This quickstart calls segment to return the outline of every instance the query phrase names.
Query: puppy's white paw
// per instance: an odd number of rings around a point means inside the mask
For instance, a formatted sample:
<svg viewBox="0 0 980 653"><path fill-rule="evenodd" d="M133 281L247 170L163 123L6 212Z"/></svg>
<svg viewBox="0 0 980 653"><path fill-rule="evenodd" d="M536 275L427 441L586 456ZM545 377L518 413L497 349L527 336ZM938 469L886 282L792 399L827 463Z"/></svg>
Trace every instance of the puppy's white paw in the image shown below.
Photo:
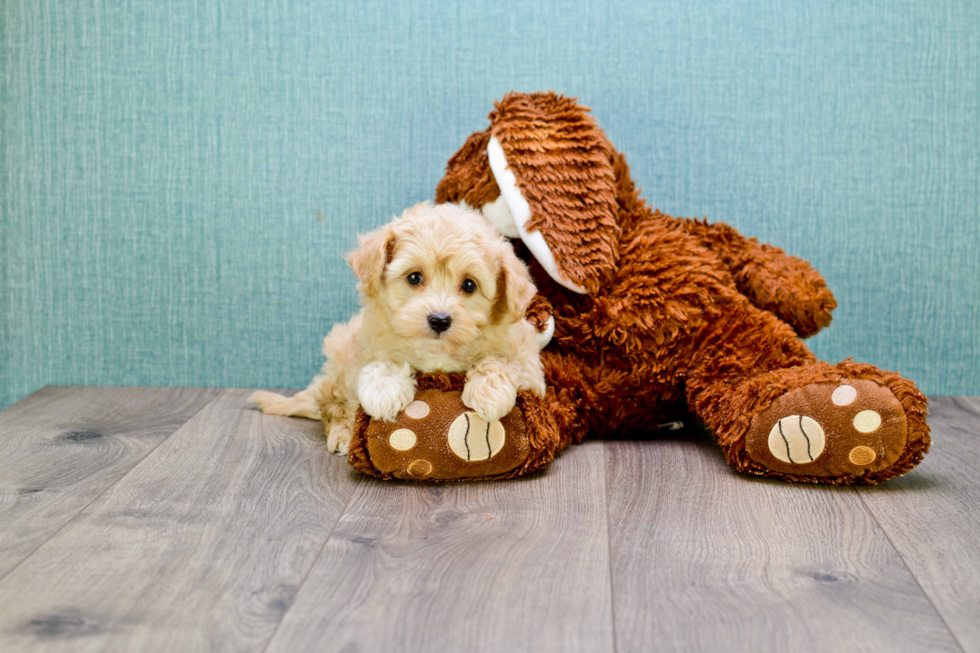
<svg viewBox="0 0 980 653"><path fill-rule="evenodd" d="M361 371L358 381L358 399L362 408L370 417L386 421L394 421L397 415L415 399L416 383L408 365L396 366L390 363L376 362L365 366Z"/></svg>
<svg viewBox="0 0 980 653"><path fill-rule="evenodd" d="M489 422L501 419L512 411L516 403L517 387L505 374L480 374L471 375L465 384L462 396L462 403L473 410L482 418Z"/></svg>
<svg viewBox="0 0 980 653"><path fill-rule="evenodd" d="M358 394L361 406L370 417L384 421L393 422L398 414L411 403L414 397L414 386L392 381L388 383L360 387Z"/></svg>
<svg viewBox="0 0 980 653"><path fill-rule="evenodd" d="M348 426L340 424L334 424L329 430L327 437L327 448L329 452L340 455L344 455L348 454L352 434Z"/></svg>

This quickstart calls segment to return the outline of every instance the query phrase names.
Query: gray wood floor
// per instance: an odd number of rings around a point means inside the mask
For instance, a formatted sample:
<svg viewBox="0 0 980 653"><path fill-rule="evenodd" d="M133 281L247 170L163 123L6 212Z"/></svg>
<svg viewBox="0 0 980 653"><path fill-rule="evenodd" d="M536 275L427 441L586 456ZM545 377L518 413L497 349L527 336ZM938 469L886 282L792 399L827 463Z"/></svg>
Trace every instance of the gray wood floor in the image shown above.
<svg viewBox="0 0 980 653"><path fill-rule="evenodd" d="M875 489L794 486L733 474L707 435L693 428L641 441L592 442L567 450L544 474L514 481L457 485L387 483L360 476L324 449L318 422L261 415L247 406L248 390L49 387L0 413L0 651L188 651L613 650L980 651L980 398L934 398L932 406L933 450L918 470Z"/></svg>

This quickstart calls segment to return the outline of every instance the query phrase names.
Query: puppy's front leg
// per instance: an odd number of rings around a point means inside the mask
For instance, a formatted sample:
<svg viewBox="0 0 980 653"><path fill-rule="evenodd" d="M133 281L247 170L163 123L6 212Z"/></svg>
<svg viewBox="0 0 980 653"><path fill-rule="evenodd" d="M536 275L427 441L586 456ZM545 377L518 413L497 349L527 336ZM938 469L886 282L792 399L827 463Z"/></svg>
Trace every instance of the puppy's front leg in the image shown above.
<svg viewBox="0 0 980 653"><path fill-rule="evenodd" d="M477 412L481 417L489 422L500 419L508 414L515 406L520 375L520 370L500 358L487 357L467 373L467 379L462 396L462 403Z"/></svg>
<svg viewBox="0 0 980 653"><path fill-rule="evenodd" d="M393 422L397 414L410 404L414 398L416 389L416 382L408 364L397 365L387 361L376 361L365 366L361 369L358 379L357 391L359 403L366 413L374 418Z"/></svg>

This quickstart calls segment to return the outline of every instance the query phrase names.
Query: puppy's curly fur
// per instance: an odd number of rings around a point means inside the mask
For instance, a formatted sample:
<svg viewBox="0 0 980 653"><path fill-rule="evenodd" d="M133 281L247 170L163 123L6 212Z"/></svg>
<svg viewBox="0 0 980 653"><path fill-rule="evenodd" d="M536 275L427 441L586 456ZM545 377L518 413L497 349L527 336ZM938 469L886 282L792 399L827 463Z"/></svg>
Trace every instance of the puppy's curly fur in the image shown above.
<svg viewBox="0 0 980 653"><path fill-rule="evenodd" d="M322 343L326 361L321 372L306 389L289 398L269 392L257 392L250 398L266 413L324 420L329 450L346 454L358 406L373 418L391 421L415 398L415 374L437 371L467 373L462 402L489 421L501 418L514 408L517 390L529 390L543 397L545 385L534 328L522 317L535 293L528 271L507 242L477 213L453 204L432 205L426 202L406 210L401 217L361 238L359 248L346 257L359 280L363 309L347 323L336 325Z"/></svg>

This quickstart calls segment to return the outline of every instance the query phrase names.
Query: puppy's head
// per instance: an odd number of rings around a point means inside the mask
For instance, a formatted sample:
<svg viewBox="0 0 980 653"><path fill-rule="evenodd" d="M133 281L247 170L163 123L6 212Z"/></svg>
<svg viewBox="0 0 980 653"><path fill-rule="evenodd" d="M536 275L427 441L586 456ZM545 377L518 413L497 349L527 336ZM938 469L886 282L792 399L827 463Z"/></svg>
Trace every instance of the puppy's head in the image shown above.
<svg viewBox="0 0 980 653"><path fill-rule="evenodd" d="M511 324L522 318L535 292L528 271L507 242L475 212L452 204L433 205L422 203L405 211L401 217L362 238L360 247L347 257L358 278L366 303L395 335L430 352L438 351L449 353L478 339L486 329Z"/></svg>

